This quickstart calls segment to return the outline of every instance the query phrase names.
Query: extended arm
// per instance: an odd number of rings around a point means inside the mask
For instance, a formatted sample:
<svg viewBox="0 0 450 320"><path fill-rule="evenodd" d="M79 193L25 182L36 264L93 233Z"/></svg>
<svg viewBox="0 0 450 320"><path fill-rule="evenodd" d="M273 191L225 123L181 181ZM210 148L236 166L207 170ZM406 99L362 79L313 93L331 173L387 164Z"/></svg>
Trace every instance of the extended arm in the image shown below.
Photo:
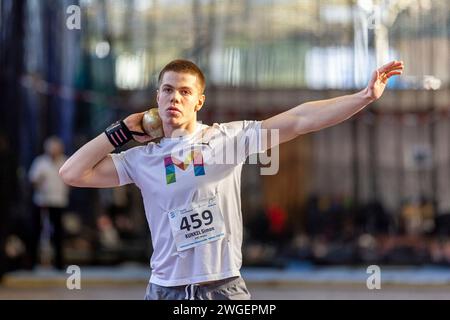
<svg viewBox="0 0 450 320"><path fill-rule="evenodd" d="M302 134L320 130L337 124L348 119L372 102L380 98L383 93L389 78L395 75L400 75L404 69L402 61L394 61L376 70L375 70L367 87L363 90L355 94L338 97L332 99L309 102L304 103L289 110L263 121L262 128L271 130L275 129L279 130L280 143L288 141Z"/></svg>

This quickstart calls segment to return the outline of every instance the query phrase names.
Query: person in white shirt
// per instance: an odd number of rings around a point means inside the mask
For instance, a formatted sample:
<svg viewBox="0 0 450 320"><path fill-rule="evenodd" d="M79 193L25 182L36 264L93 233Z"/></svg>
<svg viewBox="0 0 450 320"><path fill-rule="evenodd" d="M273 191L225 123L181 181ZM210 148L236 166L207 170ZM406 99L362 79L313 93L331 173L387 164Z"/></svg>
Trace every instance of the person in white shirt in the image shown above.
<svg viewBox="0 0 450 320"><path fill-rule="evenodd" d="M242 220L240 190L240 179L242 164L249 155L262 152L305 133L316 131L344 121L381 96L390 77L402 73L403 65L402 61L394 61L376 70L366 88L355 94L332 99L305 103L263 121L238 121L208 126L197 122L197 114L205 103L205 79L201 70L192 62L185 60L173 60L160 71L157 95L158 110L162 123L164 136L158 142L152 141L154 137L144 134L141 124L144 112L133 114L109 127L101 134L83 146L69 158L60 171L60 175L67 184L78 187L91 187L106 188L135 183L141 191L154 249L151 259L152 274L147 289L145 299L249 299L250 295L240 274L242 259ZM116 148L123 145L132 139L145 144L117 154L110 153ZM272 136L279 137L278 141L270 138Z"/></svg>
<svg viewBox="0 0 450 320"><path fill-rule="evenodd" d="M31 256L31 260L32 267L38 263L38 251L41 232L42 221L47 213L49 220L52 229L50 239L54 249L54 254L53 265L58 269L64 269L63 244L63 238L62 215L68 204L69 198L69 188L63 181L59 175L59 170L67 159L64 153L64 146L61 140L55 136L51 136L44 141L44 153L33 160L29 173L29 178L33 186L33 201L34 207L33 218L33 242Z"/></svg>

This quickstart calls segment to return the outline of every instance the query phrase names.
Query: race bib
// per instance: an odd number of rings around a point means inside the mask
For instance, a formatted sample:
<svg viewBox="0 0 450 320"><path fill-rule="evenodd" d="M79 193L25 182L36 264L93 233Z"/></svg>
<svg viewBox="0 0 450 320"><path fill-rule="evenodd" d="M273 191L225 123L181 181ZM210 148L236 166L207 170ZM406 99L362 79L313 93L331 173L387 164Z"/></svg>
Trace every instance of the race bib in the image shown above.
<svg viewBox="0 0 450 320"><path fill-rule="evenodd" d="M216 196L205 200L193 203L188 207L181 209L172 210L168 212L168 216L171 226L172 233L177 247L177 251L182 251L220 239L225 236L225 227L222 215L218 207Z"/></svg>

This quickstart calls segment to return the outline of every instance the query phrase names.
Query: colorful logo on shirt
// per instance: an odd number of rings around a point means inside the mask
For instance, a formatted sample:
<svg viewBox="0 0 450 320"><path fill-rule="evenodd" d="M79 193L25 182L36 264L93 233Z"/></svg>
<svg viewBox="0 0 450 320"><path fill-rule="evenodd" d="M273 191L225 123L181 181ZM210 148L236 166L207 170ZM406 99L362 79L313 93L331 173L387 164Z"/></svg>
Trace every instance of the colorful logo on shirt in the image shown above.
<svg viewBox="0 0 450 320"><path fill-rule="evenodd" d="M187 169L192 162L194 166L194 172L195 176L200 176L205 175L203 156L200 150L194 150L189 153L184 162L170 155L164 158L165 169L166 173L166 180L167 184L170 184L176 182L176 178L175 167L176 166L183 171Z"/></svg>

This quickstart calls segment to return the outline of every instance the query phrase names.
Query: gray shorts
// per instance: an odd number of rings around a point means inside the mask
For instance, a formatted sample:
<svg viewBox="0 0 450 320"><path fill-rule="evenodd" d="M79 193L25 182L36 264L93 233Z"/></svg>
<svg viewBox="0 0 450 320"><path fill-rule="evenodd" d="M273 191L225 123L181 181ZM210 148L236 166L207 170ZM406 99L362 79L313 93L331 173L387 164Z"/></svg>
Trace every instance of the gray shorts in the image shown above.
<svg viewBox="0 0 450 320"><path fill-rule="evenodd" d="M145 298L145 300L249 300L251 296L242 277L233 277L213 282L209 284L201 285L194 284L170 287L163 287L150 282L147 287Z"/></svg>

